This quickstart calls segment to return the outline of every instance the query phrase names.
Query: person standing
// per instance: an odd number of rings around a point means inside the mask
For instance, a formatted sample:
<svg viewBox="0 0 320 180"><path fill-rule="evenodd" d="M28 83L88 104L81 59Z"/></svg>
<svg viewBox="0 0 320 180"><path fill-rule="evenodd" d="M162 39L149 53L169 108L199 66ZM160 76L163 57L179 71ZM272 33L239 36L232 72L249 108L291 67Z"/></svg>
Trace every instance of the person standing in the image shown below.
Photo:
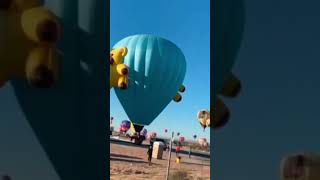
<svg viewBox="0 0 320 180"><path fill-rule="evenodd" d="M149 167L151 165L152 155L153 149L152 145L150 145L147 152L148 158Z"/></svg>

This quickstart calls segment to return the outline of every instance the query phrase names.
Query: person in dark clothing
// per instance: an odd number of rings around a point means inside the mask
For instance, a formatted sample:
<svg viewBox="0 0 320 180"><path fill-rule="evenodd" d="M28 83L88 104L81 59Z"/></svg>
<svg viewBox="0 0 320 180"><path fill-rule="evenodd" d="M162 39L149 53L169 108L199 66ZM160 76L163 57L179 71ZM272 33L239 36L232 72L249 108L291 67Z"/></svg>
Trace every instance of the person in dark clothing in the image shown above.
<svg viewBox="0 0 320 180"><path fill-rule="evenodd" d="M148 156L149 167L151 165L152 155L153 149L152 145L150 145L147 152Z"/></svg>

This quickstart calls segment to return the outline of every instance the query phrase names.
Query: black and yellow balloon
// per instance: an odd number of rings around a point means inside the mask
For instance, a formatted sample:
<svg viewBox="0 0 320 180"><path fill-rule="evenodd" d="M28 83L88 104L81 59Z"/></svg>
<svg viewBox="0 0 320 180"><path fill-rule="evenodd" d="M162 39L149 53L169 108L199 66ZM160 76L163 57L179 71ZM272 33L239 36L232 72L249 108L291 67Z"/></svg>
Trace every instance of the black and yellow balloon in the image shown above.
<svg viewBox="0 0 320 180"><path fill-rule="evenodd" d="M60 35L61 29L58 19L51 11L43 7L40 1L34 0L27 1L17 0L2 0L0 3L0 87L10 80L15 79L25 78L32 86L40 88L49 88L55 83L58 77L58 52L56 45Z"/></svg>

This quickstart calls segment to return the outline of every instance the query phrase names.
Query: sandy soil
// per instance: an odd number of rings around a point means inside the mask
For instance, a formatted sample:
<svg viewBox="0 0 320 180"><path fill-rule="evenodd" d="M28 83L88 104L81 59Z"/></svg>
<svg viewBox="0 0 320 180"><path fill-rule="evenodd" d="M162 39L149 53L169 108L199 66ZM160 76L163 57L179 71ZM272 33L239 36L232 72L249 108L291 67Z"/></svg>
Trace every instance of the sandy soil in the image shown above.
<svg viewBox="0 0 320 180"><path fill-rule="evenodd" d="M111 144L110 155L110 170L111 180L128 180L126 179L135 180L149 179L152 180L165 180L166 170L167 164L168 152L164 152L163 159L161 160L156 159L152 159L152 164L150 167L147 162L147 149L140 147L134 147L123 145ZM182 155L182 161L179 165L175 162L176 154L172 152L171 161L171 166L170 173L171 175L178 171L183 171L187 172L188 178L183 179L198 180L210 180L210 159L197 157L193 157L189 158L188 155Z"/></svg>

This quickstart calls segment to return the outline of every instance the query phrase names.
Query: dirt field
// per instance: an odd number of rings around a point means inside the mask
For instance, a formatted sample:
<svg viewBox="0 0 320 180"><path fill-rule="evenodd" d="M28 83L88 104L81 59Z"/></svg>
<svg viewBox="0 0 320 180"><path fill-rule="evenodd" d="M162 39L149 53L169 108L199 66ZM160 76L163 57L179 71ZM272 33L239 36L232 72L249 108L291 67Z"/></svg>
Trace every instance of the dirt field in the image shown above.
<svg viewBox="0 0 320 180"><path fill-rule="evenodd" d="M143 180L147 179L152 180L165 180L168 152L164 152L163 159L161 160L156 159L152 159L152 164L150 167L147 162L147 149L140 147L134 147L123 145L115 144L111 144L110 155L110 170L111 180L123 180L127 179L134 180ZM171 167L170 171L171 179L174 180L182 179L185 180L210 180L210 159L203 158L197 157L192 157L189 159L188 155L182 155L182 162L177 165L175 161L176 157L175 153L172 153L171 160ZM177 173L180 172L180 175Z"/></svg>

